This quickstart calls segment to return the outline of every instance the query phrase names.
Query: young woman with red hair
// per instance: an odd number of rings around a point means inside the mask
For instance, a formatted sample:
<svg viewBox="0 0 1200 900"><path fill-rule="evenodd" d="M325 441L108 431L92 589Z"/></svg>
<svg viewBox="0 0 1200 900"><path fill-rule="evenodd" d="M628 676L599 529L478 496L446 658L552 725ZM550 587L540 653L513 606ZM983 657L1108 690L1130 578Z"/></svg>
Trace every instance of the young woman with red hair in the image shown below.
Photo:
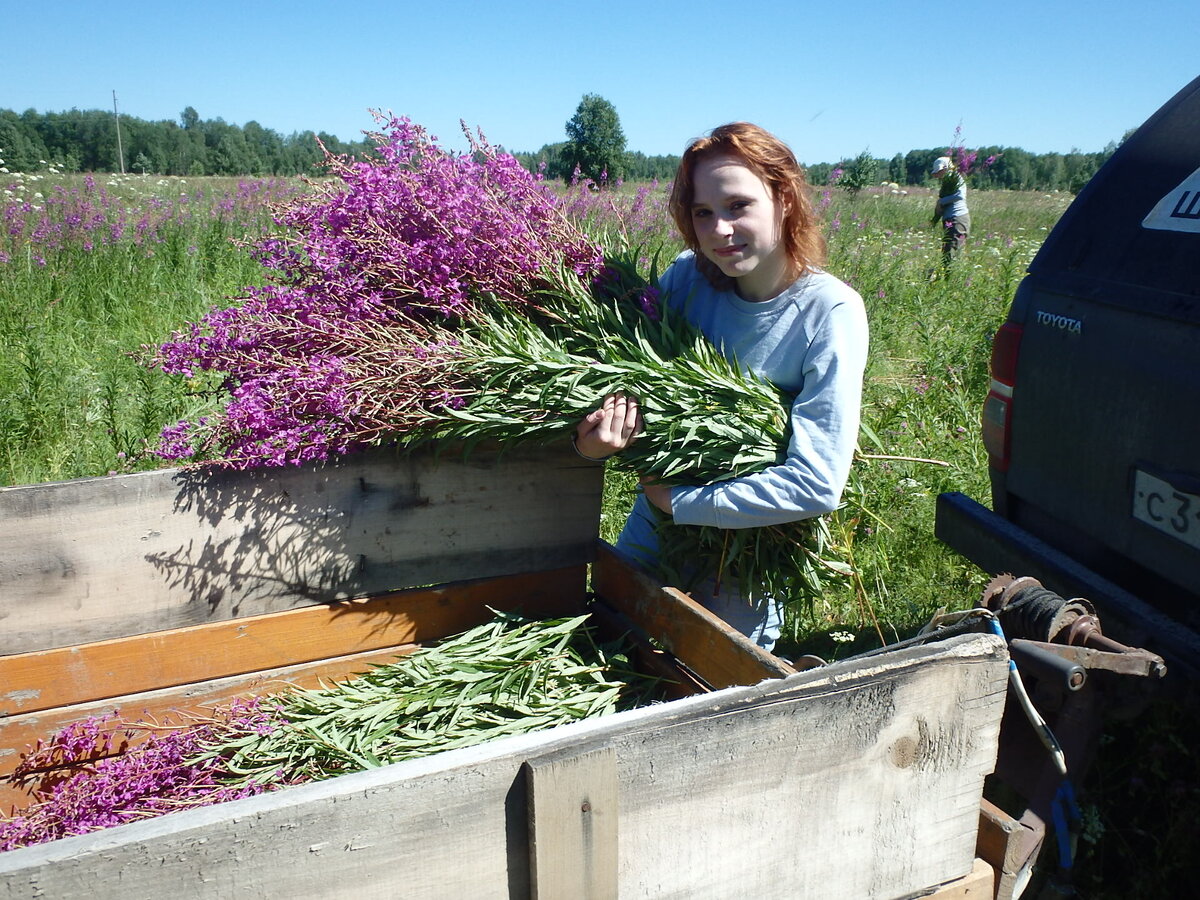
<svg viewBox="0 0 1200 900"><path fill-rule="evenodd" d="M786 460L761 472L705 486L669 486L645 482L616 546L642 563L654 560L657 550L651 504L681 524L737 528L767 526L821 515L837 509L847 479L857 438L868 339L865 309L858 293L823 269L825 242L805 175L789 147L760 126L733 122L690 144L682 158L670 197L670 210L687 247L659 280L668 304L701 330L732 361L794 395ZM739 596L710 578L692 593L694 598L769 650L781 631L783 597ZM642 423L635 398L612 394L579 424L574 441L580 454L596 460L621 451L635 439Z"/></svg>

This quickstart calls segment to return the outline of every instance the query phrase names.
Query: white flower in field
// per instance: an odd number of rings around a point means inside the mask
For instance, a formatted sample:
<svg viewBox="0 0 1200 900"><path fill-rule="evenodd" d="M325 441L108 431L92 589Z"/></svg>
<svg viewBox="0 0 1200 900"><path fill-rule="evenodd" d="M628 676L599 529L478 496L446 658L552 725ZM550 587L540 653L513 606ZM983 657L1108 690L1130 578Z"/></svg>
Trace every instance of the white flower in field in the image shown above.
<svg viewBox="0 0 1200 900"><path fill-rule="evenodd" d="M34 192L33 197L36 199L42 199L43 197L42 193L40 192Z"/></svg>
<svg viewBox="0 0 1200 900"><path fill-rule="evenodd" d="M854 635L846 631L836 631L829 634L830 639L837 643L848 643L854 641Z"/></svg>
<svg viewBox="0 0 1200 900"><path fill-rule="evenodd" d="M41 164L45 165L46 163L47 162L43 159L39 159L39 164Z"/></svg>
<svg viewBox="0 0 1200 900"><path fill-rule="evenodd" d="M0 173L5 173L5 174L9 173L8 167L4 166L0 166Z"/></svg>

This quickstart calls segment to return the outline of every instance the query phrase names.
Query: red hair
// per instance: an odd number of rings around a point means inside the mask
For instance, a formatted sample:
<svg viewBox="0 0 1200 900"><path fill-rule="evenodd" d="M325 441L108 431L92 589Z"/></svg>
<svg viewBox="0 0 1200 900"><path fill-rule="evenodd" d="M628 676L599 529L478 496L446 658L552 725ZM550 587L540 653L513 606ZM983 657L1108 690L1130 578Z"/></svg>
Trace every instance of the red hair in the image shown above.
<svg viewBox="0 0 1200 900"><path fill-rule="evenodd" d="M733 281L701 253L692 218L692 208L695 192L694 175L696 166L702 159L725 156L735 157L757 175L769 189L774 200L785 210L781 227L784 249L795 278L810 271L825 262L826 244L812 200L805 172L788 146L765 129L749 123L738 122L719 126L707 136L693 140L684 153L678 168L669 200L669 210L688 248L695 252L698 267L713 286L719 289L732 289Z"/></svg>

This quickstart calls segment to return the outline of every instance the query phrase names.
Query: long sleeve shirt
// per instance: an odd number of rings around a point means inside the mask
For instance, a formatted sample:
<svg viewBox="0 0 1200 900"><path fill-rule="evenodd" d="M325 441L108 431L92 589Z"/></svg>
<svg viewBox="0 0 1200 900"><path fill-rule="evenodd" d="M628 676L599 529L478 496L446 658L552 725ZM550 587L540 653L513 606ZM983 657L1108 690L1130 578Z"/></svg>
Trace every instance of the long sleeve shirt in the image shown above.
<svg viewBox="0 0 1200 900"><path fill-rule="evenodd" d="M966 215L968 211L966 200L966 188L965 179L956 171L952 171L940 179L939 196L936 202L937 214L944 220Z"/></svg>
<svg viewBox="0 0 1200 900"><path fill-rule="evenodd" d="M820 515L837 509L849 472L858 435L862 386L868 343L868 330L864 304L856 291L834 276L820 271L804 275L779 295L767 301L747 302L731 291L716 291L699 271L690 251L679 257L659 281L669 302L742 369L767 379L794 396L790 416L790 434L785 461L760 472L707 486L676 486L670 491L674 520L680 524L741 528L772 525ZM617 545L637 556L656 552L647 498L640 495Z"/></svg>

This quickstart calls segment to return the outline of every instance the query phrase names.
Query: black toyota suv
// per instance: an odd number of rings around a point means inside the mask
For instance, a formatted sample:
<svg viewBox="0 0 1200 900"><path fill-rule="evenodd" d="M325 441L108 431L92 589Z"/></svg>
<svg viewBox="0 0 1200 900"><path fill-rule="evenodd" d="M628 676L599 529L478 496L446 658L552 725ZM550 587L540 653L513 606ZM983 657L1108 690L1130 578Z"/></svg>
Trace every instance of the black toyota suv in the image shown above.
<svg viewBox="0 0 1200 900"><path fill-rule="evenodd" d="M992 481L992 510L960 494L941 495L938 506L937 536L986 570L1032 576L1064 597L1086 597L1103 615L1106 631L1165 656L1175 672L1200 673L1200 135L1200 77L1189 84L1130 136L1074 200L1031 264L993 345L991 389L983 405L983 431Z"/></svg>

